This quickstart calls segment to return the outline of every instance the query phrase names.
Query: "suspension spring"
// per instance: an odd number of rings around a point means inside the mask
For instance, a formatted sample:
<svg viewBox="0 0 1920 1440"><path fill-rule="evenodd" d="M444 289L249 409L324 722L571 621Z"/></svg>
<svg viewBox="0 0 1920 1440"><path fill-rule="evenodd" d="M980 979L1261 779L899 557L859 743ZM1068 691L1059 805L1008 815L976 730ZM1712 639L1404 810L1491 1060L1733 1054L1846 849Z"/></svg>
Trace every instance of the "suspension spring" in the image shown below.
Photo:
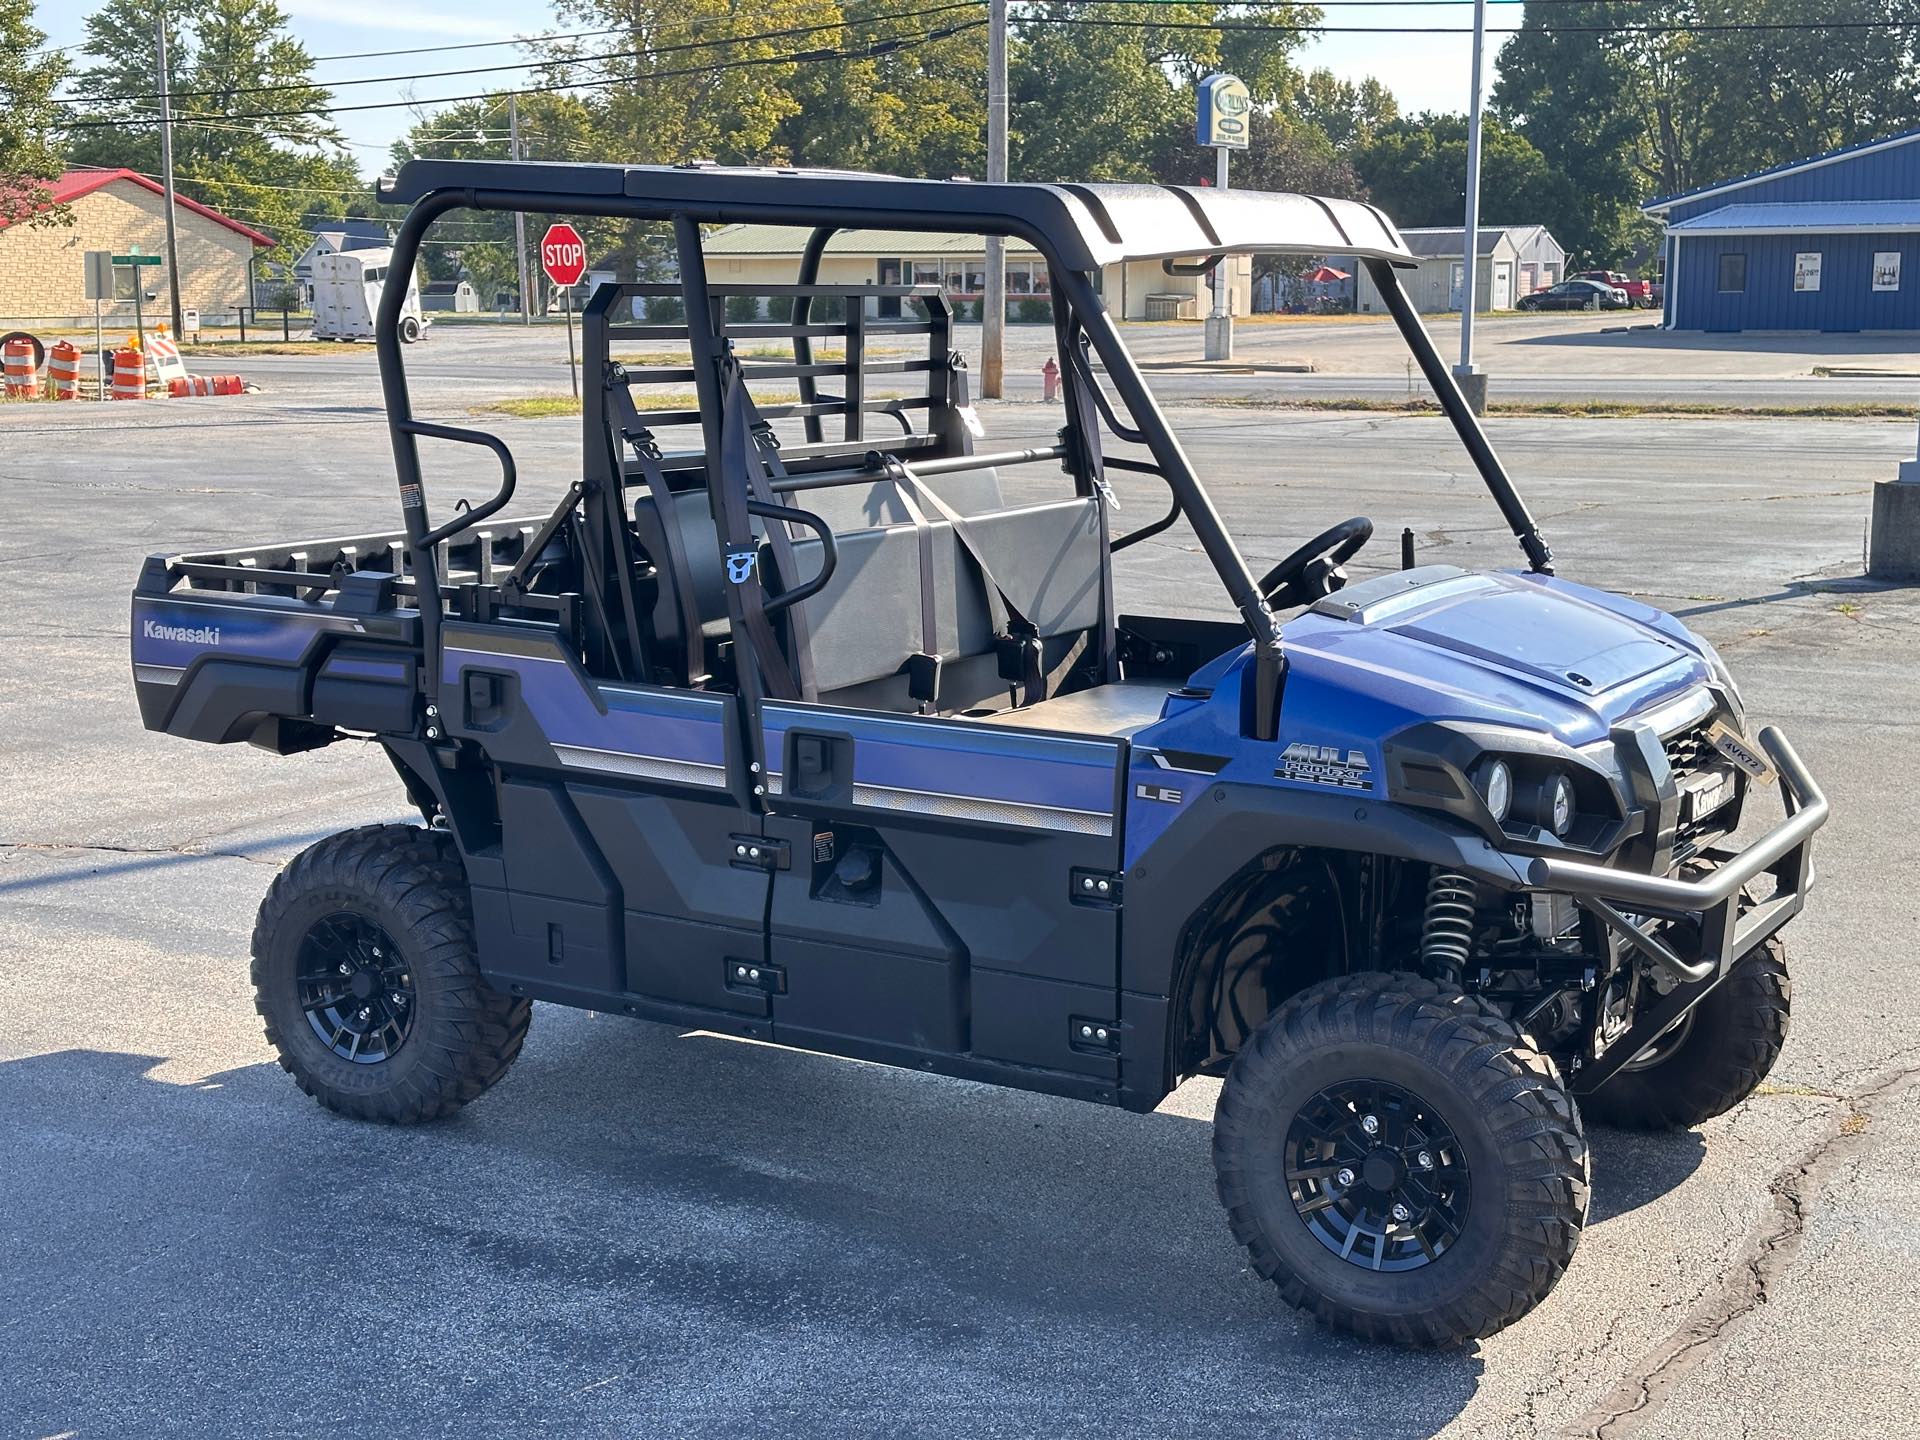
<svg viewBox="0 0 1920 1440"><path fill-rule="evenodd" d="M1458 981L1471 954L1476 912L1473 881L1455 872L1435 871L1429 882L1425 906L1421 942L1422 965L1429 974L1443 974Z"/></svg>

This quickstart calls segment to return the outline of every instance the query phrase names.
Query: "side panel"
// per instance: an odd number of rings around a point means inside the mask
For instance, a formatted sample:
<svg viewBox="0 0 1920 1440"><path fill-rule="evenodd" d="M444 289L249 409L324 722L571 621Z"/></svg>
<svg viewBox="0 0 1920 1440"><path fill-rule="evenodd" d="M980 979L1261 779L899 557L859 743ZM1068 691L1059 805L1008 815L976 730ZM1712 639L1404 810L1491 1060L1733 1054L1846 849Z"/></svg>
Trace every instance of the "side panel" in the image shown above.
<svg viewBox="0 0 1920 1440"><path fill-rule="evenodd" d="M343 616L320 604L273 596L159 596L135 594L131 610L131 661L142 720L146 728L217 744L245 740L263 715L302 719L311 713L314 679L321 660L337 639L414 643L417 624L410 616Z"/></svg>
<svg viewBox="0 0 1920 1440"><path fill-rule="evenodd" d="M565 983L583 995L633 995L714 1012L763 1017L770 1012L765 993L727 983L733 964L759 965L765 954L766 871L735 865L736 839L759 832L759 820L742 806L748 780L735 705L731 697L598 681L585 674L544 627L452 625L446 628L442 701L449 732L479 740L499 768L509 931L481 937L490 972L535 983Z"/></svg>
<svg viewBox="0 0 1920 1440"><path fill-rule="evenodd" d="M787 843L787 868L776 872L770 915L769 959L782 968L785 992L774 1001L775 1039L840 1048L833 1036L861 1036L909 1051L947 1053L1112 1082L1119 1073L1117 1026L1104 1043L1080 1043L1071 1025L1077 1016L1115 1023L1120 920L1118 866L1126 743L938 719L874 714L783 702L764 705L769 801L768 835Z"/></svg>

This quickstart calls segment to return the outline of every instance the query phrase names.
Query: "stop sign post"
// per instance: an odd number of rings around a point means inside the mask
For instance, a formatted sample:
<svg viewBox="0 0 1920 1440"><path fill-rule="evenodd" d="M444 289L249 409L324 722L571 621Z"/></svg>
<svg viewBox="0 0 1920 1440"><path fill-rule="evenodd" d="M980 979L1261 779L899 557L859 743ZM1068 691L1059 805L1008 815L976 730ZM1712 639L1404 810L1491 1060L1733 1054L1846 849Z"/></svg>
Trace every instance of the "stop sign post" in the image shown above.
<svg viewBox="0 0 1920 1440"><path fill-rule="evenodd" d="M575 353L571 305L572 289L584 276L586 269L586 253L583 239L573 226L561 221L552 225L544 235L539 250L542 269L551 283L561 289L568 335L569 372L575 398L579 397L579 379Z"/></svg>

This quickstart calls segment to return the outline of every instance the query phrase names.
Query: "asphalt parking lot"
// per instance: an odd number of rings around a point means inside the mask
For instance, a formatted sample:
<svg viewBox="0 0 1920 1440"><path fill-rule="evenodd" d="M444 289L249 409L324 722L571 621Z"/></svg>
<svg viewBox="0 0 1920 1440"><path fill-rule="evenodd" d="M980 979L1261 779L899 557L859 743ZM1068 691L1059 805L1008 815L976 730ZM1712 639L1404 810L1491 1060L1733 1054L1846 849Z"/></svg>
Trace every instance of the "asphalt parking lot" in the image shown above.
<svg viewBox="0 0 1920 1440"><path fill-rule="evenodd" d="M399 790L377 751L347 744L291 760L141 732L127 679L126 596L146 552L388 527L398 514L377 400L354 358L346 371L234 400L0 411L1 562L12 583L0 638L0 1436L637 1434L1483 1436L1910 1435L1920 1388L1920 1039L1914 1025L1916 711L1920 711L1920 593L1859 580L1867 489L1913 451L1911 424L1825 421L1495 419L1490 427L1572 578L1635 592L1680 614L1723 649L1757 718L1784 726L1833 798L1815 899L1793 929L1795 1033L1765 1093L1694 1134L1594 1134L1593 1219L1571 1273L1523 1323L1463 1353L1410 1354L1329 1336L1287 1309L1243 1264L1211 1192L1211 1082L1193 1081L1148 1117L540 1006L522 1060L500 1089L448 1123L401 1133L325 1114L275 1068L252 1010L244 963L253 913L278 864L332 830L401 815ZM1382 536L1357 569L1394 565L1398 529L1413 526L1426 559L1517 564L1513 545L1444 426L1435 419L1181 407L1174 416L1232 528L1260 563L1347 514L1371 514ZM1178 528L1122 557L1121 596L1186 613L1224 610L1192 537ZM572 422L499 420L536 511L570 475L579 439ZM421 382L419 413L450 420L509 385L456 372ZM996 440L1046 436L1050 413L1018 402L985 411ZM1123 520L1159 513L1152 482L1125 481ZM443 497L461 488L458 452L429 472Z"/></svg>

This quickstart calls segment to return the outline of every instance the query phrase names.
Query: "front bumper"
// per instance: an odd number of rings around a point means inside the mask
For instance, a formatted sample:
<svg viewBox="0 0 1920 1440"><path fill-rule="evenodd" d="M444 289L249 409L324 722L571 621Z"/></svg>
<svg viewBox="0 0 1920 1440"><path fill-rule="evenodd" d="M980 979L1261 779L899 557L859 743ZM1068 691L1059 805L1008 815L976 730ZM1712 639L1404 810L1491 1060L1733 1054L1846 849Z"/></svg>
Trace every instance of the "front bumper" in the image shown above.
<svg viewBox="0 0 1920 1440"><path fill-rule="evenodd" d="M1715 846L1700 857L1714 864L1711 873L1697 880L1647 875L1553 857L1534 858L1526 875L1532 889L1569 895L1652 962L1672 983L1576 1077L1576 1091L1590 1091L1634 1058L1726 976L1733 963L1759 945L1801 910L1811 878L1812 836L1829 818L1828 800L1782 733L1766 726L1757 739L1778 771L1786 815L1781 824L1743 850ZM1680 955L1643 917L1691 921L1698 931L1697 953ZM1774 893L1756 902L1743 903L1743 889L1762 873L1774 877Z"/></svg>

